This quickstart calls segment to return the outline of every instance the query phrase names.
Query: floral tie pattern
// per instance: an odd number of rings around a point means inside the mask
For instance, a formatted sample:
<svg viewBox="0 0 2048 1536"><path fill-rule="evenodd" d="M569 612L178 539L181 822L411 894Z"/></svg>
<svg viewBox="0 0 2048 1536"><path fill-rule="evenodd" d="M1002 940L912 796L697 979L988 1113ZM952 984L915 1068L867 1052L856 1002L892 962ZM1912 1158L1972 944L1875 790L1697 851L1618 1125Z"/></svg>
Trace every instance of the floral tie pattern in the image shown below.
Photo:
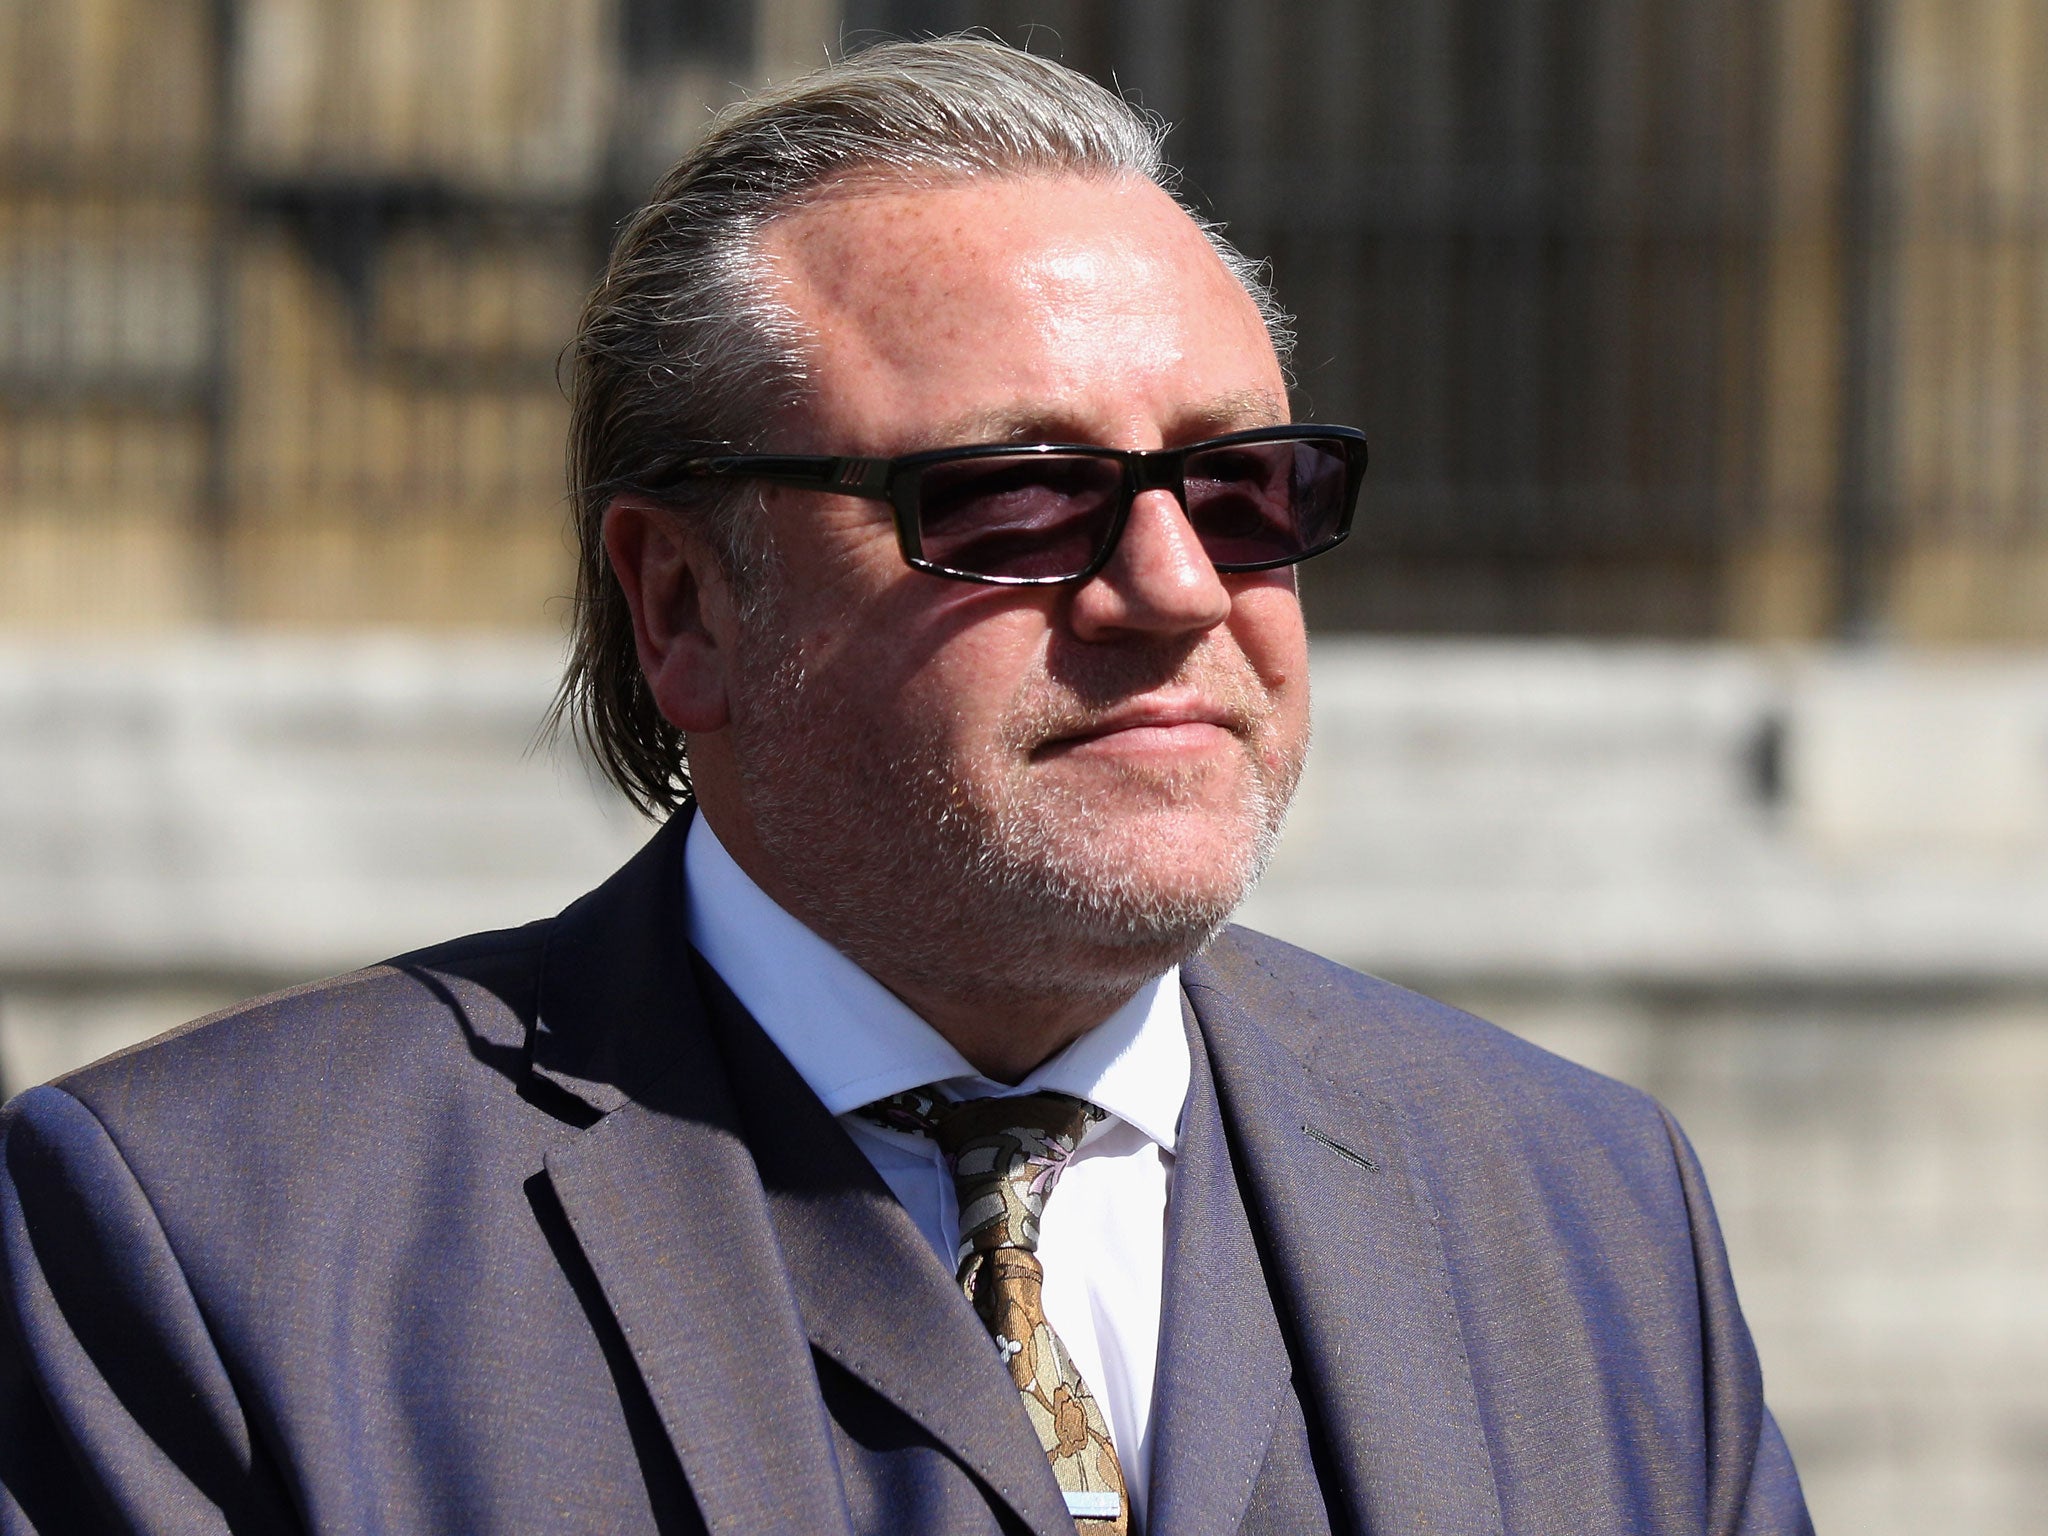
<svg viewBox="0 0 2048 1536"><path fill-rule="evenodd" d="M861 1115L888 1128L929 1136L940 1147L952 1167L960 1215L957 1281L996 1343L1083 1536L1129 1536L1129 1511L1121 1469L1102 1411L1042 1310L1043 1271L1036 1253L1044 1205L1091 1122L1103 1118L1101 1109L1069 1095L1048 1093L953 1102L921 1088L864 1106Z"/></svg>

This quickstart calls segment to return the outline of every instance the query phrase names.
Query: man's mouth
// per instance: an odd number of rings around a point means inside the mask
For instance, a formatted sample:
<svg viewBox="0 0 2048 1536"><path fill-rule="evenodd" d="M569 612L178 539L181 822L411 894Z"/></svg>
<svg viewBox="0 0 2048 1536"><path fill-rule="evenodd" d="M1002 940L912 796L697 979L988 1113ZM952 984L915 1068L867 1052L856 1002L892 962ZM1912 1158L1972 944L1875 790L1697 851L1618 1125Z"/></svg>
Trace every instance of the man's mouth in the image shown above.
<svg viewBox="0 0 2048 1536"><path fill-rule="evenodd" d="M1062 727L1042 740L1032 755L1038 758L1104 752L1126 755L1181 755L1208 750L1243 734L1250 726L1239 713L1204 700L1168 702L1138 701Z"/></svg>

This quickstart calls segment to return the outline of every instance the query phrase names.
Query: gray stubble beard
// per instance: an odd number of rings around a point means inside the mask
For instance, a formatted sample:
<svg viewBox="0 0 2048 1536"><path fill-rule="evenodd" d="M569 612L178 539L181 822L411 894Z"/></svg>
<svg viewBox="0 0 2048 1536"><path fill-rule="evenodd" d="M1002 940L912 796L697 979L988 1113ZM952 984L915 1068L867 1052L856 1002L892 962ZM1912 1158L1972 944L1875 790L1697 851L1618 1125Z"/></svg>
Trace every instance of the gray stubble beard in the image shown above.
<svg viewBox="0 0 2048 1536"><path fill-rule="evenodd" d="M846 701L808 675L797 649L763 614L750 647L739 769L759 842L781 876L796 916L880 980L967 997L1097 1000L1107 1009L1210 942L1257 881L1273 851L1302 765L1299 751L1270 764L1262 758L1259 725L1271 710L1249 672L1222 681L1239 720L1247 789L1238 819L1242 834L1220 879L1175 890L1146 879L1134 826L1122 832L1096 824L1085 798L1059 785L1027 786L1024 747L1072 723L1081 707L1044 682L1043 697L1019 701L1009 784L991 787L952 772L936 729L910 741L877 743ZM1170 804L1195 792L1194 776L1120 771Z"/></svg>

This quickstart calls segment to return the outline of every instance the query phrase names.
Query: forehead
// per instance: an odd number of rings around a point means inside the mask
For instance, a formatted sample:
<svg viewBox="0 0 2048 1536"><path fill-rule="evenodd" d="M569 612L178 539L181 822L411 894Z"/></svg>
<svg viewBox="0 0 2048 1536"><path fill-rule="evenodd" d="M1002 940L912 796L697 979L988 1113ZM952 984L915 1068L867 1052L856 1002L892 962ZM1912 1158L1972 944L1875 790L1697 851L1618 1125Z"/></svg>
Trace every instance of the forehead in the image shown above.
<svg viewBox="0 0 2048 1536"><path fill-rule="evenodd" d="M807 334L808 401L800 412L822 451L892 453L967 441L1056 436L1132 447L1285 419L1285 387L1258 309L1188 214L1150 182L1056 176L975 179L930 188L890 183L842 190L777 222L763 237L772 283Z"/></svg>

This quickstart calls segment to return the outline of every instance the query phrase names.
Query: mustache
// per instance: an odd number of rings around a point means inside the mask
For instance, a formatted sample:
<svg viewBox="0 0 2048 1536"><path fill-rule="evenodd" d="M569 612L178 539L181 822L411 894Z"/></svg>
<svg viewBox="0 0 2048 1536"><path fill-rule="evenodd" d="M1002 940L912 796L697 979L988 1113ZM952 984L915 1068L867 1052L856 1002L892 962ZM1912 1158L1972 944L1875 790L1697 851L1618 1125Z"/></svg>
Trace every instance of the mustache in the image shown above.
<svg viewBox="0 0 2048 1536"><path fill-rule="evenodd" d="M1198 642L1165 650L1140 650L1110 647L1063 657L1024 683L1010 711L1012 746L1028 751L1055 741L1098 732L1123 708L1145 695L1169 691L1190 695L1235 735L1249 738L1273 713L1273 700L1245 657L1233 647Z"/></svg>

